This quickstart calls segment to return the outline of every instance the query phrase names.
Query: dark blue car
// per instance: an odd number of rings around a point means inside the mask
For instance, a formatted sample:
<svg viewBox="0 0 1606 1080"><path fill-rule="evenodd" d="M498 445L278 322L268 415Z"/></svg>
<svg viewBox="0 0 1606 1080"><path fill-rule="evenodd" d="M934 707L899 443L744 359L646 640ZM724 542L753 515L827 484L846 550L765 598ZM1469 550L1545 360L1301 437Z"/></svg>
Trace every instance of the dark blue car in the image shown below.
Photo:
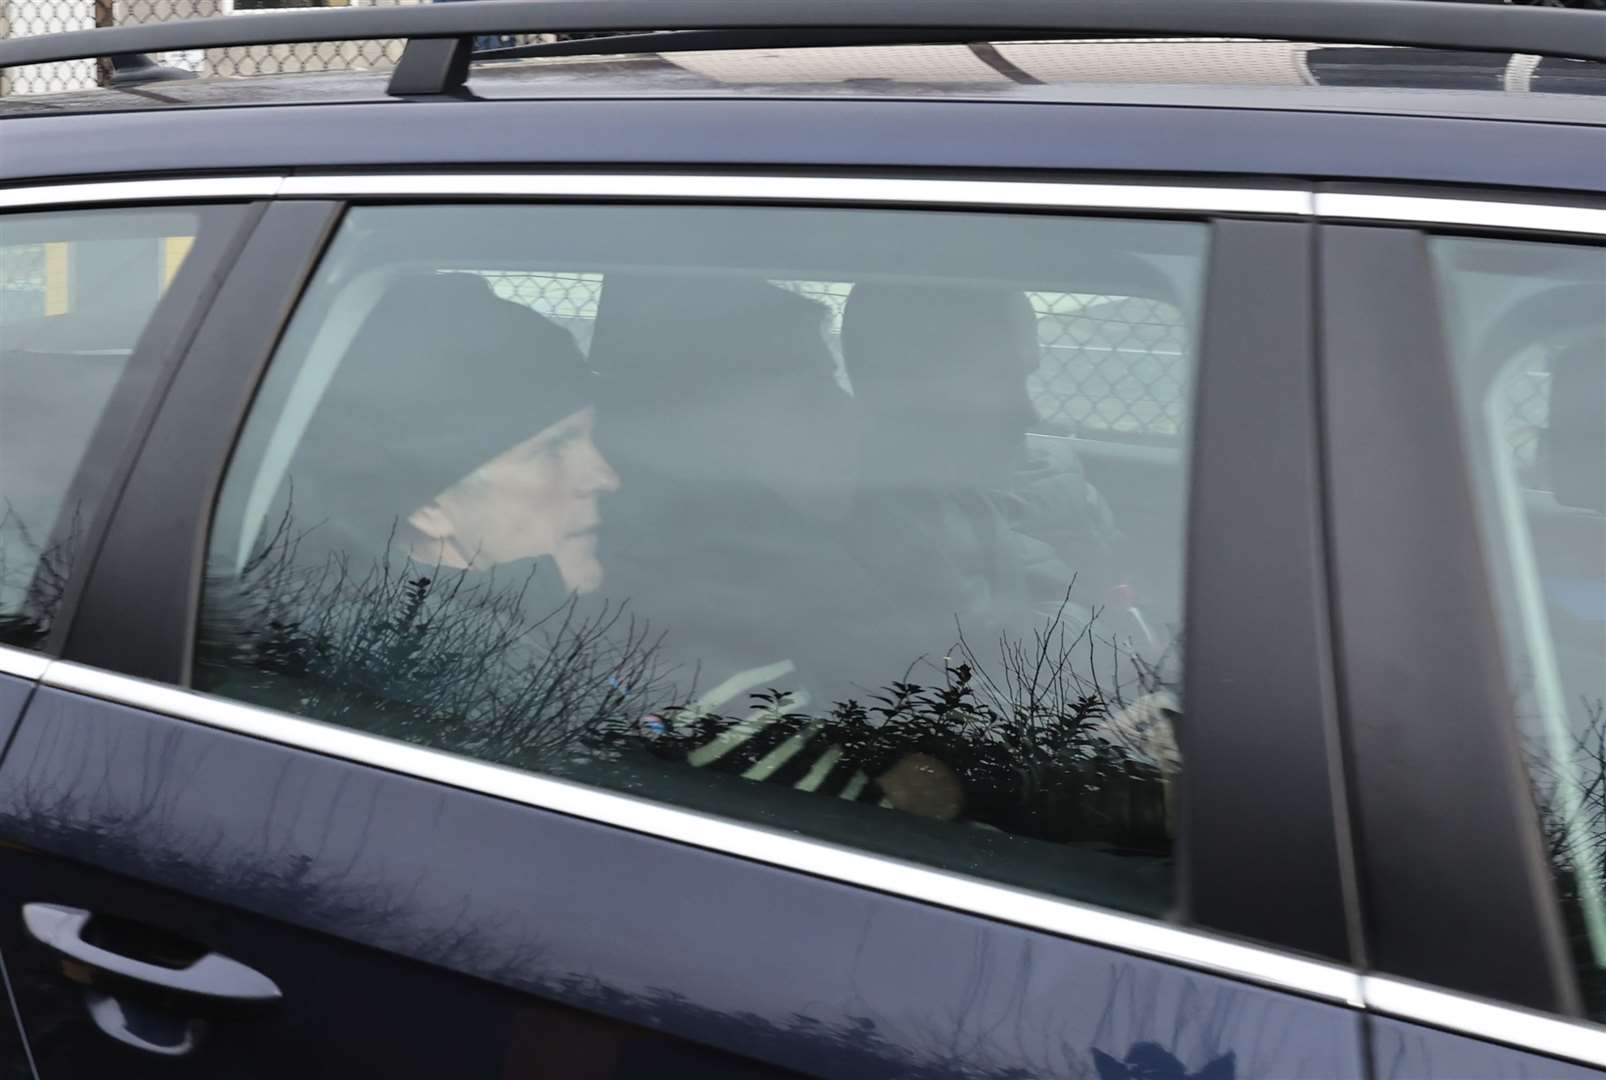
<svg viewBox="0 0 1606 1080"><path fill-rule="evenodd" d="M1606 1061L1606 14L1426 0L811 0L512 0L271 14L0 41L0 73L114 57L105 88L0 97L0 944L10 1014L0 1026L0 1065L10 1077L1065 1078L1069 1080L1399 1080L1587 1077ZM161 54L306 42L392 41L393 71L180 79ZM475 40L523 41L476 66Z"/></svg>

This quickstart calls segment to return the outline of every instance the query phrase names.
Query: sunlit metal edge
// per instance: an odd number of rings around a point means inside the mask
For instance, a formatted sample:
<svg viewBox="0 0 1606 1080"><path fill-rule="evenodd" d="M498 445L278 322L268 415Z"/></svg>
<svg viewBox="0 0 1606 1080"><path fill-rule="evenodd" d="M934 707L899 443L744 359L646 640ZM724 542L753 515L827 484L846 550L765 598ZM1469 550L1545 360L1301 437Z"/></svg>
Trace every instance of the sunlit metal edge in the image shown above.
<svg viewBox="0 0 1606 1080"><path fill-rule="evenodd" d="M1544 1054L1606 1068L1606 1028L1509 1007L1474 998L1382 976L1366 975L1361 977L1363 1004L1370 1011Z"/></svg>
<svg viewBox="0 0 1606 1080"><path fill-rule="evenodd" d="M0 189L0 209L11 209L104 203L208 200L238 198L269 198L278 194L282 177L275 175L219 176L23 186Z"/></svg>
<svg viewBox="0 0 1606 1080"><path fill-rule="evenodd" d="M387 175L301 175L286 177L280 191L284 197L393 197L463 195L520 197L704 199L1041 207L1306 216L1312 212L1311 195L1303 190L1218 187L1195 185L1092 184L1071 182L750 175L589 173L444 173Z"/></svg>
<svg viewBox="0 0 1606 1080"><path fill-rule="evenodd" d="M631 797L520 771L67 662L52 662L42 680L45 685L576 817L941 906L1315 998L1360 1007L1358 974L1339 966L1272 951L1142 919Z"/></svg>
<svg viewBox="0 0 1606 1080"><path fill-rule="evenodd" d="M1550 204L1505 202L1435 197L1327 192L1314 195L1314 206L1317 217L1380 221L1418 225L1439 225L1606 236L1606 209Z"/></svg>
<svg viewBox="0 0 1606 1080"><path fill-rule="evenodd" d="M32 681L41 678L51 663L51 657L7 646L0 646L0 673Z"/></svg>
<svg viewBox="0 0 1606 1080"><path fill-rule="evenodd" d="M1553 204L1341 192L1313 193L1291 188L1241 188L1212 186L901 178L691 174L586 173L457 173L215 176L23 186L0 189L0 210L101 203L287 197L351 198L464 197L647 199L1008 207L1310 217L1600 236L1606 235L1606 209Z"/></svg>

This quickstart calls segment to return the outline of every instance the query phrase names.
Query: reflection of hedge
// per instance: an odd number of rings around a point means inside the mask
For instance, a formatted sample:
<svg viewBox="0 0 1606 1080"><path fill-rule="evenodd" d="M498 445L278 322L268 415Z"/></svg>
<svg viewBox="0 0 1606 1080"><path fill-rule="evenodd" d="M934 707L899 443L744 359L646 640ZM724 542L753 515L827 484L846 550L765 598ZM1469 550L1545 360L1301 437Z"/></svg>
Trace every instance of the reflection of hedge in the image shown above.
<svg viewBox="0 0 1606 1080"><path fill-rule="evenodd" d="M302 561L286 521L236 578L209 581L196 678L225 693L411 742L442 746L480 759L516 765L550 761L576 751L586 735L623 725L624 696L614 686L652 687L660 683L656 643L647 627L616 605L585 613L578 599L554 602L538 619L528 616L531 591L545 584L533 569L515 583L485 574L380 561L360 577L339 553L315 565Z"/></svg>
<svg viewBox="0 0 1606 1080"><path fill-rule="evenodd" d="M1570 761L1555 762L1542 740L1536 739L1525 748L1524 756L1534 787L1543 836L1574 957L1587 958L1595 953L1583 915L1584 896L1579 879L1585 875L1606 884L1606 699L1579 701L1584 723L1574 738ZM1606 1015L1606 974L1591 963L1580 964L1580 985L1586 1014L1595 1017ZM1576 817L1568 817L1561 792L1562 785L1576 785L1577 801ZM1575 856L1575 832L1581 833L1582 845L1589 853L1589 863L1580 867Z"/></svg>
<svg viewBox="0 0 1606 1080"><path fill-rule="evenodd" d="M73 557L81 533L81 513L77 505L67 516L64 534L42 544L9 501L5 500L0 519L0 644L24 648L42 648L54 616L65 592Z"/></svg>
<svg viewBox="0 0 1606 1080"><path fill-rule="evenodd" d="M542 770L640 748L674 760L744 718L693 713L680 704L695 698L695 687L679 686L659 647L663 638L620 605L571 599L540 604L537 570L514 582L483 573L380 562L359 577L340 554L314 564L301 558L287 521L236 578L209 583L196 676L201 688L489 761ZM924 751L948 763L965 785L966 816L1018 834L1056 840L1093 839L1150 850L1169 849L1165 780L1177 765L1169 739L1172 700L1161 673L1084 626L1074 632L1063 622L1070 595L1030 643L1003 636L990 671L959 631L957 660L926 683L913 681L915 663L865 700L838 701L816 717L782 712L788 694L776 689L755 695L754 709L772 709L789 721L819 723L849 762L875 777L909 751ZM645 710L668 718L673 735L648 737L639 725ZM1100 682L1101 661L1114 681Z"/></svg>
<svg viewBox="0 0 1606 1080"><path fill-rule="evenodd" d="M1145 711L1118 691L1101 686L1095 661L1101 650L1089 624L1073 636L1067 633L1064 604L1048 626L1038 631L1030 645L1006 636L1001 639L995 679L962 635L957 648L961 663L945 666L931 686L910 681L908 672L865 700L838 701L821 716L782 712L788 695L777 688L752 695L754 709L774 711L789 721L821 724L827 741L843 747L847 759L875 777L905 754L919 751L939 758L957 773L965 788L965 816L1017 834L1052 840L1096 840L1151 849L1170 847L1165 782L1177 764L1166 733L1147 730L1127 721ZM676 758L744 719L739 717L664 712L674 735L651 740L660 756ZM1126 660L1138 671L1131 684L1141 701L1174 703L1156 671L1106 641L1111 668ZM1156 708L1148 723L1168 726L1175 710ZM1072 660L1086 654L1086 672L1077 669Z"/></svg>

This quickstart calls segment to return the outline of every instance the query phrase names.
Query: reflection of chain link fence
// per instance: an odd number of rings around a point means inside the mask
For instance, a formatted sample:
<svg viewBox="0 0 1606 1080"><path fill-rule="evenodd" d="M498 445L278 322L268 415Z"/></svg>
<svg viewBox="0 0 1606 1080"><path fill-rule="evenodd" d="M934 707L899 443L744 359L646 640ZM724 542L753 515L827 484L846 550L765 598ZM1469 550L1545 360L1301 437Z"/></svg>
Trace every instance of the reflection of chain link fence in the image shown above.
<svg viewBox="0 0 1606 1080"><path fill-rule="evenodd" d="M1137 297L1031 292L1029 296L1036 314L1041 357L1039 369L1028 378L1028 389L1047 432L1133 441L1174 442L1181 432L1188 389L1182 313L1164 301ZM831 310L830 335L834 350L850 285L840 283L796 282L783 284L826 305Z"/></svg>
<svg viewBox="0 0 1606 1080"><path fill-rule="evenodd" d="M1042 365L1029 379L1029 390L1048 431L1130 441L1169 443L1176 441L1186 420L1188 365L1181 312L1164 301L1134 297L1036 292L1029 294L1037 313ZM486 275L499 295L524 303L571 330L584 348L588 346L602 285L602 275L489 271ZM851 285L832 282L776 282L824 304L829 309L828 337L836 351L842 313Z"/></svg>
<svg viewBox="0 0 1606 1080"><path fill-rule="evenodd" d="M1182 313L1166 301L1144 297L1032 293L1043 357L1040 368L1029 379L1033 400L1044 419L1061 433L1149 442L1175 442L1185 425L1190 375Z"/></svg>
<svg viewBox="0 0 1606 1080"><path fill-rule="evenodd" d="M1038 317L1041 366L1027 381L1031 396L1048 432L1174 446L1186 426L1191 368L1183 313L1166 301L1144 297L1034 292L1029 295ZM524 303L570 329L584 348L588 348L603 280L600 274L491 272L486 275L499 295ZM1507 421L1506 435L1528 487L1545 487L1538 460L1549 410L1548 357L1515 368L1497 387ZM787 281L776 283L817 300L829 308L828 336L836 351L842 311L851 287L848 283Z"/></svg>
<svg viewBox="0 0 1606 1080"><path fill-rule="evenodd" d="M1550 360L1554 349L1545 349L1514 365L1496 381L1493 392L1505 425L1503 433L1511 450L1516 467L1525 487L1549 490L1548 467L1544 459L1545 436L1548 431L1550 406Z"/></svg>
<svg viewBox="0 0 1606 1080"><path fill-rule="evenodd" d="M483 273L497 295L526 305L569 330L574 335L582 350L588 352L602 286L602 274L570 273L493 272Z"/></svg>
<svg viewBox="0 0 1606 1080"><path fill-rule="evenodd" d="M204 17L249 17L258 11L299 8L407 6L431 0L0 0L0 38ZM399 59L404 44L399 41L351 41L157 53L150 58L160 65L191 71L204 76L235 77L302 73L387 70ZM78 91L105 85L112 74L108 63L88 60L20 68L0 75L0 94L25 95ZM519 35L484 39L483 47L498 47L542 40L540 35Z"/></svg>

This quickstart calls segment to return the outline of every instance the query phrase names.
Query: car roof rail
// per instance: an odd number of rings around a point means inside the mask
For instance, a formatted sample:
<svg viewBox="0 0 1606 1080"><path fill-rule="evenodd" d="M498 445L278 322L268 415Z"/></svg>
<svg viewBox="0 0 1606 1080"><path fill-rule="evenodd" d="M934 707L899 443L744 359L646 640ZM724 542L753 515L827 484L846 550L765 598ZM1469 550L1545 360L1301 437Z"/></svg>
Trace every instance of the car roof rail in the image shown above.
<svg viewBox="0 0 1606 1080"><path fill-rule="evenodd" d="M477 36L528 33L614 32L624 35L555 43L575 47L561 52L602 55L628 51L665 51L787 45L923 43L941 41L1090 36L1190 36L1285 40L1520 53L1606 62L1606 18L1586 11L1449 0L990 0L814 0L806 4L784 4L771 0L486 0L474 3L289 11L73 31L0 42L0 68L122 54L349 40L406 38L407 48L393 75L390 93L400 96L454 94L463 91ZM663 31L698 31L690 40Z"/></svg>
<svg viewBox="0 0 1606 1080"><path fill-rule="evenodd" d="M112 68L112 74L108 84L113 88L132 86L155 82L193 79L198 77L197 73L189 70L156 64L150 57L142 53L127 53L123 54L112 54L109 58Z"/></svg>

